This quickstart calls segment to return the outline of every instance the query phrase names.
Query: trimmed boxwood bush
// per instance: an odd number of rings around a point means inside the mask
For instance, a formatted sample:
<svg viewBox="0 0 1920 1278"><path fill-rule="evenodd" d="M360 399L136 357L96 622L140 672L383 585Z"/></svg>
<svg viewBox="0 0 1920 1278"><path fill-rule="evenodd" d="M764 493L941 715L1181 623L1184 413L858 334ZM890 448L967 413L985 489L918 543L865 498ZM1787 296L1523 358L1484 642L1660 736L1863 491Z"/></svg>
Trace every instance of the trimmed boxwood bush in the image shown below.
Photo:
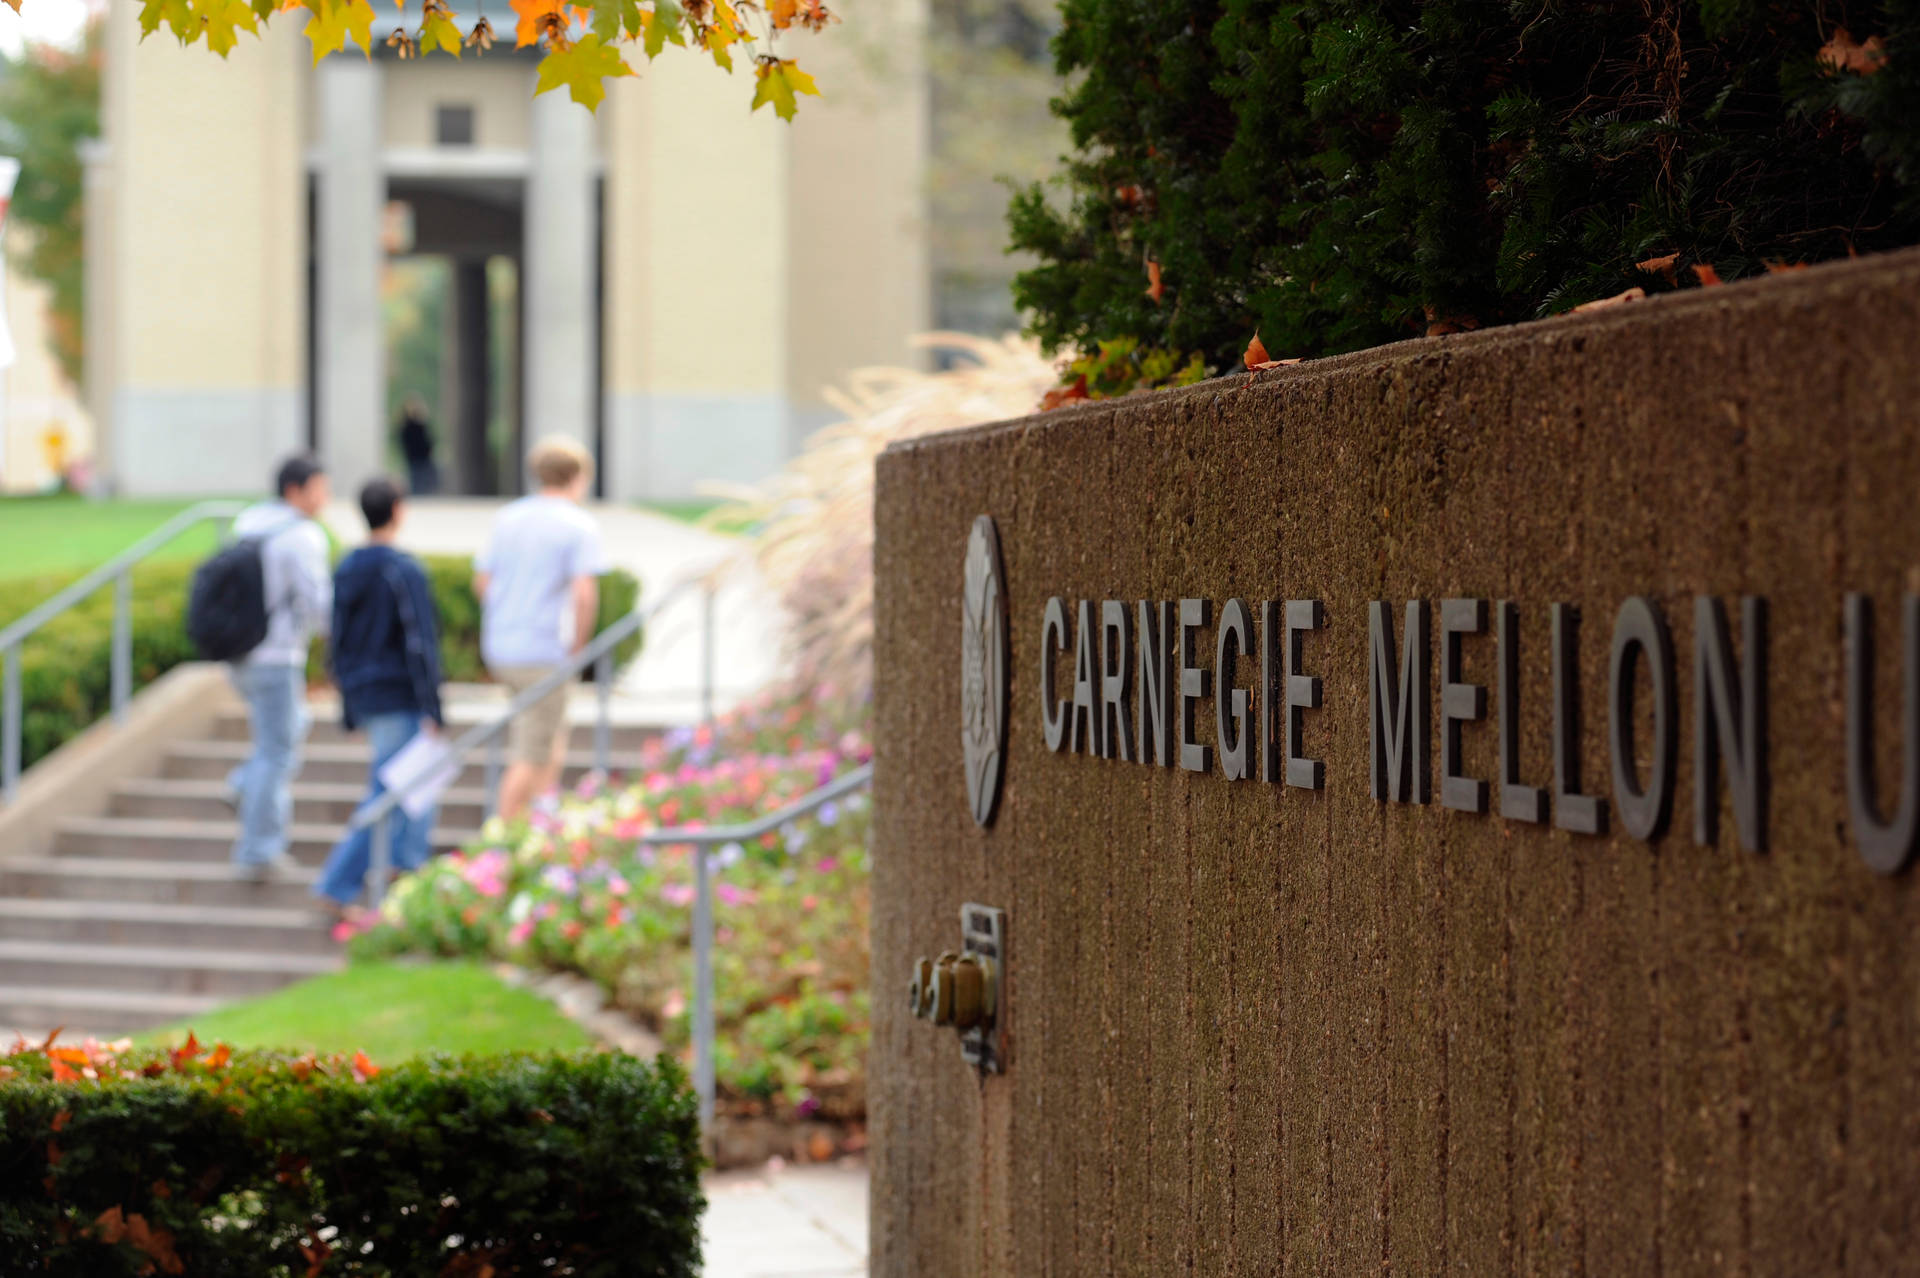
<svg viewBox="0 0 1920 1278"><path fill-rule="evenodd" d="M110 584L44 627L24 646L22 668L24 763L30 766L109 712L113 590ZM194 563L162 562L139 566L133 573L133 673L136 690L197 655L184 630L184 612ZM449 681L477 681L486 678L479 651L480 608L472 588L471 563L462 557L424 557L441 624L443 669ZM0 581L0 626L24 614L82 574ZM604 628L632 611L639 598L639 580L618 569L601 579L599 627ZM636 635L617 650L622 665L638 654L642 636ZM309 675L318 682L326 677L318 644Z"/></svg>
<svg viewBox="0 0 1920 1278"><path fill-rule="evenodd" d="M1140 364L1200 352L1218 370L1233 368L1257 328L1274 358L1331 354L1422 333L1526 319L1640 286L1651 292L1696 282L1695 264L1726 278L1920 241L1920 7L1903 0L1648 0L1509 0L1064 0L1055 60L1069 82L1055 108L1071 124L1074 147L1057 194L1036 186L1017 195L1011 213L1013 247L1039 259L1016 280L1015 297L1049 347L1088 351L1104 339L1133 339ZM1151 262L1165 292L1149 296Z"/></svg>
<svg viewBox="0 0 1920 1278"><path fill-rule="evenodd" d="M383 1278L477 1275L682 1276L699 1272L700 1159L696 1102L678 1066L666 1057L651 1065L617 1053L419 1060L380 1071L363 1059L151 1052L124 1056L57 1048L50 1054L20 1054L0 1063L0 1270L72 1278L178 1273L200 1278L350 1275Z"/></svg>

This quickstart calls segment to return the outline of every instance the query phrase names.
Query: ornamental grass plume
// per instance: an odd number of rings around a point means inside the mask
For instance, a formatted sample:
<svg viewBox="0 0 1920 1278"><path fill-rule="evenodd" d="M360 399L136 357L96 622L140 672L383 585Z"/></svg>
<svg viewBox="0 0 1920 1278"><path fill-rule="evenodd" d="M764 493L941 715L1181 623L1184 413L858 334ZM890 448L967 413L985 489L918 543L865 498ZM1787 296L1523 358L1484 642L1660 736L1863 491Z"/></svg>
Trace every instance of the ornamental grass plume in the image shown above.
<svg viewBox="0 0 1920 1278"><path fill-rule="evenodd" d="M912 339L913 346L960 356L954 367L933 373L901 368L867 368L851 373L844 388L828 388L826 397L845 419L815 433L784 469L760 485L711 489L730 500L708 517L716 523L751 523L748 553L789 614L789 641L795 672L801 682L866 698L872 682L873 588L872 564L874 464L879 454L896 440L1029 414L1060 374L1032 340L1012 335L994 339L938 331Z"/></svg>

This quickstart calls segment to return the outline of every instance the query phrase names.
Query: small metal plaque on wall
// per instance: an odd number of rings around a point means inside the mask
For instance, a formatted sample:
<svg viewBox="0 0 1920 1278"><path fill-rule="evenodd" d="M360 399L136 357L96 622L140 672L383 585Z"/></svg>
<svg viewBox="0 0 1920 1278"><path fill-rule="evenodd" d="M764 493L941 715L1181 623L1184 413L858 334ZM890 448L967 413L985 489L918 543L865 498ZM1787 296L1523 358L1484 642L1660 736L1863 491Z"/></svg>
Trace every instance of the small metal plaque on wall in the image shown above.
<svg viewBox="0 0 1920 1278"><path fill-rule="evenodd" d="M1006 1017L1006 915L1003 909L971 903L962 906L963 954L975 957L990 975L991 1003L988 1015L961 1032L961 1050L964 1059L983 1073L1002 1073L1005 1067L1004 1028Z"/></svg>

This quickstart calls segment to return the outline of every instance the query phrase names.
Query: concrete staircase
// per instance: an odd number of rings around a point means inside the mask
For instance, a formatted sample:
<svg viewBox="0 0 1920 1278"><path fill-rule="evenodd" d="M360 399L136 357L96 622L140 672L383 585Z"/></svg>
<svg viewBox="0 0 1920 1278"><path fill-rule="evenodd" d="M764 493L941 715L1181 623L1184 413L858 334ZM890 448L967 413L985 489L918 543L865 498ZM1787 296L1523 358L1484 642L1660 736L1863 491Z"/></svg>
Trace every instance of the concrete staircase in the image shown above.
<svg viewBox="0 0 1920 1278"><path fill-rule="evenodd" d="M236 880L227 861L238 824L225 800L224 777L248 753L246 717L235 708L220 712L202 737L167 741L152 774L118 779L98 815L63 816L42 849L0 859L0 1039L66 1026L64 1037L108 1037L190 1019L230 1000L255 996L340 967L342 958L309 887L364 791L369 757L364 739L343 734L331 706L319 706L295 788L291 852L304 869L298 882ZM445 799L433 840L438 850L455 849L477 835L485 804L483 763L469 765ZM567 776L571 782L591 767L592 728L576 724ZM652 730L623 725L612 730L618 771ZM471 706L449 709L456 729L486 711Z"/></svg>

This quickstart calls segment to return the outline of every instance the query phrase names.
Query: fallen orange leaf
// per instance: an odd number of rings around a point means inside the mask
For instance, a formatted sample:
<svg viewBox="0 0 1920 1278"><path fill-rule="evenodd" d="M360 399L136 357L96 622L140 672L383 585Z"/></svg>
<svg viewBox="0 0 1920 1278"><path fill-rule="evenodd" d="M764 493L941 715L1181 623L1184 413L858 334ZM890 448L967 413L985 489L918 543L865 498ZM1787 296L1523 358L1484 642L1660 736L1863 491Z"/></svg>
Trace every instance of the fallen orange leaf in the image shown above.
<svg viewBox="0 0 1920 1278"><path fill-rule="evenodd" d="M1040 411L1050 411L1072 402L1090 399L1090 392L1084 373L1070 385L1049 390L1045 395L1040 406Z"/></svg>
<svg viewBox="0 0 1920 1278"><path fill-rule="evenodd" d="M1833 35L1820 49L1817 56L1820 64L1836 71L1845 70L1864 76L1875 74L1884 67L1887 57L1884 43L1880 36L1873 36L1864 42L1856 42L1845 27L1836 27Z"/></svg>
<svg viewBox="0 0 1920 1278"><path fill-rule="evenodd" d="M1164 290L1161 265L1156 261L1150 260L1146 263L1149 283L1146 293L1157 305L1162 301Z"/></svg>
<svg viewBox="0 0 1920 1278"><path fill-rule="evenodd" d="M356 1081L363 1082L369 1081L380 1073L380 1069L367 1057L363 1051L356 1051L352 1063Z"/></svg>
<svg viewBox="0 0 1920 1278"><path fill-rule="evenodd" d="M1676 266L1679 255L1677 252L1647 259L1636 264L1636 270L1644 273L1661 275L1668 283L1676 283Z"/></svg>
<svg viewBox="0 0 1920 1278"><path fill-rule="evenodd" d="M1257 331L1243 354L1243 364L1250 369L1270 362L1270 357Z"/></svg>
<svg viewBox="0 0 1920 1278"><path fill-rule="evenodd" d="M1691 268L1701 286L1705 287L1720 286L1723 282L1712 265L1705 263L1695 263Z"/></svg>

